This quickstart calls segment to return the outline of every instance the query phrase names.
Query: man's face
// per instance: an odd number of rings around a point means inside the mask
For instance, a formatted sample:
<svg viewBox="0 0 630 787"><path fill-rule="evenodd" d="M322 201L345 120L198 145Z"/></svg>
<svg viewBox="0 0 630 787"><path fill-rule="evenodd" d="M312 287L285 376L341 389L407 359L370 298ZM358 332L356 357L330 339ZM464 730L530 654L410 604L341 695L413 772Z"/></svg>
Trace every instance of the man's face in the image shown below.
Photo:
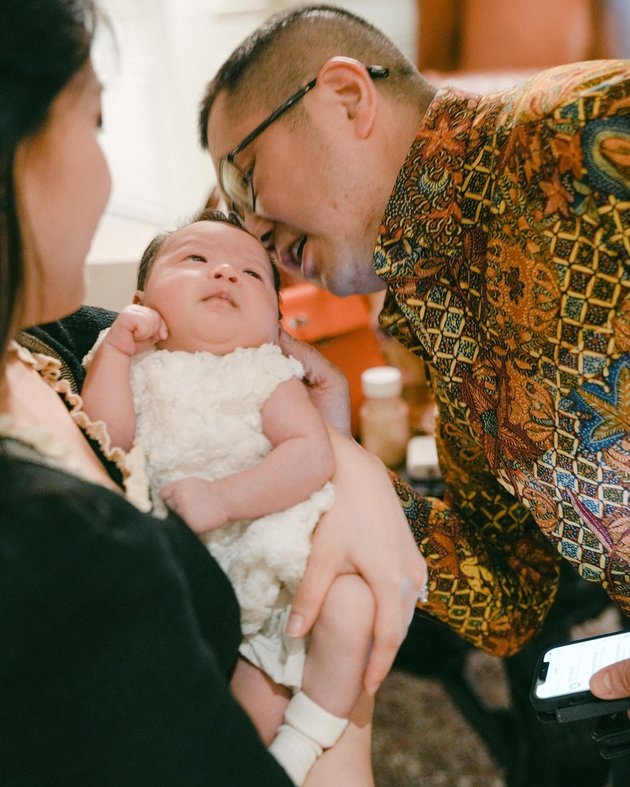
<svg viewBox="0 0 630 787"><path fill-rule="evenodd" d="M381 217L370 202L365 146L354 138L351 125L317 87L302 100L306 116L293 124L282 118L271 125L236 157L236 162L245 173L251 169L256 197L256 213L246 215L246 224L267 246L274 248L279 265L289 273L313 282L339 295L380 290L384 284L373 271L372 258ZM208 124L208 146L217 172L221 161L266 115L265 111L252 110L234 118L229 111L224 94L220 94L213 107Z"/></svg>

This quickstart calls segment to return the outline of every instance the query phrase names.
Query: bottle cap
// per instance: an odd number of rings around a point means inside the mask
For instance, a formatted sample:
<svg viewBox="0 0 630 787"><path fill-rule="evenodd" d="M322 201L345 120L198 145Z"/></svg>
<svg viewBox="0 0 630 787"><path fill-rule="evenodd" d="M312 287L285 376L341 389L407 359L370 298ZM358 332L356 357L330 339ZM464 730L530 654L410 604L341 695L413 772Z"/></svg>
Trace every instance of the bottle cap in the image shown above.
<svg viewBox="0 0 630 787"><path fill-rule="evenodd" d="M402 374L398 368L389 366L380 366L366 369L361 375L361 385L363 393L366 397L377 398L385 398L399 395L402 390Z"/></svg>

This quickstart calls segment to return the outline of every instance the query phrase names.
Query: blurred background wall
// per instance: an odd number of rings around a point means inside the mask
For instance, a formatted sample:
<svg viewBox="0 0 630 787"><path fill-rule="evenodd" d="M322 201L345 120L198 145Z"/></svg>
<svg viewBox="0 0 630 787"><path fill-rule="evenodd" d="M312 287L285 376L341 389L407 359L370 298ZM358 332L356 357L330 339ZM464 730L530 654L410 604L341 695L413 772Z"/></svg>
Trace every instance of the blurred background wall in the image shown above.
<svg viewBox="0 0 630 787"><path fill-rule="evenodd" d="M199 148L196 124L197 106L206 83L237 44L271 14L297 3L292 0L99 0L112 25L113 36L102 25L96 52L97 67L105 83L103 143L112 169L114 185L110 205L95 240L89 260L87 301L117 309L129 299L136 261L149 239L159 230L170 227L203 206L215 180L210 157ZM461 86L484 90L516 80L519 74L558 63L601 56L630 56L630 0L388 0L346 0L334 3L362 15L390 36L410 58L438 82L460 80Z"/></svg>
<svg viewBox="0 0 630 787"><path fill-rule="evenodd" d="M129 300L136 263L147 242L161 229L171 227L203 206L215 180L211 159L199 146L196 123L197 107L207 82L242 39L272 14L296 4L290 0L100 0L100 5L111 23L113 36L102 25L95 55L97 68L105 85L103 142L113 174L113 195L89 256L87 302L118 309ZM387 33L415 61L417 41L417 9L414 0L347 0L335 3L365 17Z"/></svg>

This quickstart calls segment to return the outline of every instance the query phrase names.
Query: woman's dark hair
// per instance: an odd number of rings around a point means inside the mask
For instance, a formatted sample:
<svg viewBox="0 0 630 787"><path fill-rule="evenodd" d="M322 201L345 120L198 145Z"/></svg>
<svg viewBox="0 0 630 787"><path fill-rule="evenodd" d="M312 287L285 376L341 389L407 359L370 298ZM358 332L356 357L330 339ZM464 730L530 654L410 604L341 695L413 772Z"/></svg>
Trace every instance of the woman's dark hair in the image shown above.
<svg viewBox="0 0 630 787"><path fill-rule="evenodd" d="M13 173L16 148L25 139L41 130L45 125L51 105L56 97L88 61L98 11L92 0L1 0L0 5L0 365L8 341L15 326L23 282L22 238L17 214Z"/></svg>

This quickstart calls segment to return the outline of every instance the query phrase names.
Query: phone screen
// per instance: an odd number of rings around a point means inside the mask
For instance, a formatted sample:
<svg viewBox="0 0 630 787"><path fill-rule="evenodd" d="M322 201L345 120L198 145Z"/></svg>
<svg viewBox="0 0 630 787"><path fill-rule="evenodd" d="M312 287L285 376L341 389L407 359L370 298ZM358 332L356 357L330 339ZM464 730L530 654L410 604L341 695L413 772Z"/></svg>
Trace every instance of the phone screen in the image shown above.
<svg viewBox="0 0 630 787"><path fill-rule="evenodd" d="M550 649L544 656L542 666L535 690L536 696L542 699L588 691L590 677L599 669L619 661L630 658L630 632L622 632L614 634L576 642Z"/></svg>

